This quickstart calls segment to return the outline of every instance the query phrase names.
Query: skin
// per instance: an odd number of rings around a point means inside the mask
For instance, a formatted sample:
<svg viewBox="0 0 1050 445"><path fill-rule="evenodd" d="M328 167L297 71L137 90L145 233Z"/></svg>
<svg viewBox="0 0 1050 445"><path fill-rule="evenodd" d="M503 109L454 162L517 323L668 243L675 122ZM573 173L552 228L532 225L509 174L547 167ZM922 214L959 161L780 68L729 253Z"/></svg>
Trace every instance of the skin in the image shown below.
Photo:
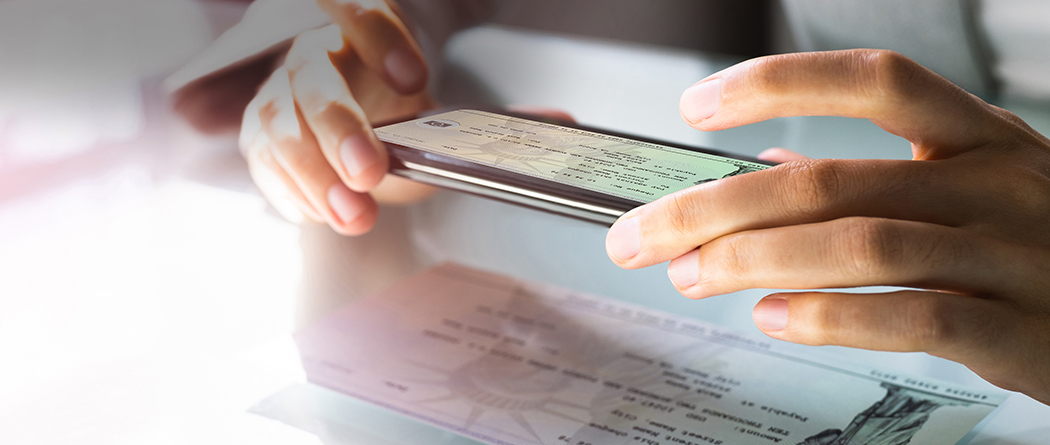
<svg viewBox="0 0 1050 445"><path fill-rule="evenodd" d="M426 91L427 66L395 3L378 0L318 0L319 4L334 20L332 25L302 33L296 38L283 63L267 80L246 108L241 128L240 146L248 161L250 172L263 194L286 218L298 222L306 219L326 224L342 235L361 235L374 228L379 204L402 205L420 201L435 192L432 187L387 174L389 163L385 147L372 132L372 124L408 117L438 105ZM535 107L513 107L518 111L572 121L572 117L561 111Z"/></svg>
<svg viewBox="0 0 1050 445"><path fill-rule="evenodd" d="M692 187L627 213L609 231L606 248L611 259L622 268L637 269L670 260L669 275L678 290L689 298L704 298L750 288L816 289L884 285L911 289L877 295L824 292L779 293L767 296L754 308L755 323L770 337L810 345L837 345L885 351L920 351L962 363L992 383L1050 404L1050 141L1010 112L988 104L900 54L872 49L770 56L741 63L698 82L710 86L688 91L682 98L682 115L693 128L706 131L725 129L782 116L833 115L867 119L912 143L913 161L809 159L783 149L768 150L761 157L785 163L774 168Z"/></svg>
<svg viewBox="0 0 1050 445"><path fill-rule="evenodd" d="M374 226L378 210L377 202L396 204L415 202L431 194L433 188L386 174L389 166L385 148L372 131L372 123L408 116L436 105L425 89L428 68L419 49L393 4L382 1L319 0L319 4L333 18L334 24L299 34L281 66L271 75L245 110L239 144L248 161L251 173L263 193L280 212L293 221L305 219L326 223L343 235L362 235Z"/></svg>
<svg viewBox="0 0 1050 445"><path fill-rule="evenodd" d="M692 127L709 132L783 116L830 115L865 118L912 142L913 160L812 160L783 149L771 149L761 156L784 164L771 169L700 185L668 196L626 214L610 230L607 240L608 255L620 266L631 270L670 260L669 275L681 293L692 298L703 298L749 288L813 289L879 285L901 286L912 290L880 294L821 292L780 293L768 296L754 307L755 323L770 337L811 345L836 345L891 351L922 351L962 363L993 383L1050 403L1050 160L1050 142L1012 114L984 102L899 54L885 51L857 50L780 55L750 60L708 77L682 96L682 113ZM299 35L281 67L271 75L245 111L240 142L253 176L266 197L291 220L312 219L348 236L362 234L374 227L379 204L416 202L432 193L432 188L388 175L386 150L372 132L372 123L412 115L436 104L424 90L428 71L420 52L393 4L378 0L318 0L336 23Z"/></svg>

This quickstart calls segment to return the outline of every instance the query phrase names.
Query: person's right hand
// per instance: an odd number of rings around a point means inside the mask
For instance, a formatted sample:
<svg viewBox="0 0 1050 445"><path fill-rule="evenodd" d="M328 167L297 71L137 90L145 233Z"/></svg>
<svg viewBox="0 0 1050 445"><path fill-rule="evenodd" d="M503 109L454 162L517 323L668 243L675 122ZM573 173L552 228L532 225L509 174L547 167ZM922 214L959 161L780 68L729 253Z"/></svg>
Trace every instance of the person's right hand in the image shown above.
<svg viewBox="0 0 1050 445"><path fill-rule="evenodd" d="M764 153L766 159L785 162L775 167L690 187L628 212L609 231L606 247L610 257L618 266L633 269L669 261L668 277L683 296L704 298L752 288L799 289L767 296L754 307L755 325L772 338L810 345L834 345L885 351L924 352L961 363L990 382L1050 405L1050 216L1050 140L1008 111L987 103L897 52L856 48L852 50L774 55L747 61L709 76L684 93L680 110L691 127L707 131L736 127L777 117L823 115L865 118L912 143L913 160L810 159L782 150ZM896 292L844 293L835 289L891 285L904 288Z"/></svg>
<svg viewBox="0 0 1050 445"><path fill-rule="evenodd" d="M245 111L240 138L240 146L248 161L253 178L267 199L285 216L293 220L307 218L330 225L335 231L347 235L362 234L371 229L377 218L377 201L396 203L412 202L428 195L431 190L428 186L387 175L388 160L384 145L373 135L371 123L411 115L435 105L425 89L428 72L422 53L396 11L396 5L380 0L318 0L322 8L333 18L334 24L302 33L295 40L282 66L270 76Z"/></svg>

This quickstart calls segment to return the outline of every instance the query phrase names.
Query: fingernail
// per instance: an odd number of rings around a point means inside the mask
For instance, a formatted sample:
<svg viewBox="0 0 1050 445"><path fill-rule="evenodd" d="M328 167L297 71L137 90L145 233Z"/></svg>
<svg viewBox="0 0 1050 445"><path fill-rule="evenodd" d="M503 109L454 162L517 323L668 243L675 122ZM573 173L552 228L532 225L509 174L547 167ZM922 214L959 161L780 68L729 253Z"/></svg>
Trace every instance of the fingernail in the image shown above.
<svg viewBox="0 0 1050 445"><path fill-rule="evenodd" d="M607 253L614 258L621 261L629 260L638 254L640 250L640 227L639 218L634 217L619 221L612 226L607 234L606 245Z"/></svg>
<svg viewBox="0 0 1050 445"><path fill-rule="evenodd" d="M753 311L753 318L757 326L764 331L778 331L782 330L786 327L788 320L788 303L786 299L780 298L767 298L760 301L755 307Z"/></svg>
<svg viewBox="0 0 1050 445"><path fill-rule="evenodd" d="M713 79L701 82L687 89L683 94L680 100L680 112L685 119L692 123L696 123L712 116L718 110L723 82L720 78Z"/></svg>
<svg viewBox="0 0 1050 445"><path fill-rule="evenodd" d="M358 217L363 209L359 206L355 205L356 200L353 192L341 183L336 183L329 188L327 195L329 205L341 222L345 224L354 220Z"/></svg>
<svg viewBox="0 0 1050 445"><path fill-rule="evenodd" d="M340 146L339 152L341 160L348 174L352 177L357 177L378 161L378 154L375 149L367 138L361 135L356 135L344 139Z"/></svg>
<svg viewBox="0 0 1050 445"><path fill-rule="evenodd" d="M668 276L677 288L682 289L688 288L696 284L699 280L699 263L698 265L699 250L694 250L686 254L671 261L668 267Z"/></svg>
<svg viewBox="0 0 1050 445"><path fill-rule="evenodd" d="M386 56L384 60L384 67L389 75L397 84L403 88L411 88L416 86L422 82L424 74L424 68L412 52L404 48L397 48L390 51Z"/></svg>

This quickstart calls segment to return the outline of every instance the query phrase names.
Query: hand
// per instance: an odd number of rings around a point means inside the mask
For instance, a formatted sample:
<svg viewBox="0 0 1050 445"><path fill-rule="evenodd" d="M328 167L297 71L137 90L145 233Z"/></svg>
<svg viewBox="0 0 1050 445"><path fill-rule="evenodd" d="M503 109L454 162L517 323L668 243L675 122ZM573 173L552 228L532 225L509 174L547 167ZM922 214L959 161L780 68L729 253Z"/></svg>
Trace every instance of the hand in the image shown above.
<svg viewBox="0 0 1050 445"><path fill-rule="evenodd" d="M263 193L286 217L295 220L303 216L328 224L339 233L353 235L365 233L376 223L377 201L396 203L412 202L428 195L432 189L424 185L387 175L388 160L384 145L373 135L371 123L411 115L434 106L434 101L425 91L427 68L420 50L392 4L379 0L319 0L321 7L332 16L335 24L303 33L296 38L282 66L272 74L246 109L241 132L240 145L248 160L251 173Z"/></svg>
<svg viewBox="0 0 1050 445"><path fill-rule="evenodd" d="M873 49L774 56L750 60L715 74L686 90L681 103L682 116L700 131L725 129L781 116L832 115L870 119L885 130L912 141L913 160L809 160L780 149L765 153L765 158L788 162L770 169L700 185L665 197L625 214L608 232L607 252L615 263L629 270L671 260L667 274L682 295L703 298L749 288L811 289L885 285L915 289L877 294L810 292L771 294L758 303L753 314L757 326L770 337L811 345L837 345L889 351L923 351L964 364L992 383L1050 403L1050 142L1010 112L988 104L897 53Z"/></svg>

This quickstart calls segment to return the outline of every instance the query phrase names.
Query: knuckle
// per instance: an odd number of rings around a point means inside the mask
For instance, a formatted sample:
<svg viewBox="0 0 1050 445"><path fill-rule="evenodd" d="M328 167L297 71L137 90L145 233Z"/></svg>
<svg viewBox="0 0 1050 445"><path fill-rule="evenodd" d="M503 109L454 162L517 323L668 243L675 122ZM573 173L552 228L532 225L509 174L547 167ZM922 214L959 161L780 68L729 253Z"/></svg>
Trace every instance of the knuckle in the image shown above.
<svg viewBox="0 0 1050 445"><path fill-rule="evenodd" d="M258 165L263 166L267 169L275 173L279 172L283 172L283 168L277 159L272 144L265 143L261 144L258 144L249 159L249 163L253 162Z"/></svg>
<svg viewBox="0 0 1050 445"><path fill-rule="evenodd" d="M1014 113L1001 107L986 103L988 110L994 115L1016 127L1028 127L1027 123L1021 118Z"/></svg>
<svg viewBox="0 0 1050 445"><path fill-rule="evenodd" d="M738 281L748 276L755 263L755 257L753 253L752 239L745 235L731 235L720 239L712 243L718 252L715 268L703 268L710 273L715 272L727 280Z"/></svg>
<svg viewBox="0 0 1050 445"><path fill-rule="evenodd" d="M1022 118L1010 111L983 101L978 98L974 98L986 112L993 116L992 123L995 127L991 133L1001 136L987 141L992 144L1001 145L1004 139L1012 139L1012 146L1019 147L1033 146L1042 148L1041 153L1046 154L1046 149L1050 142L1048 138L1032 127Z"/></svg>
<svg viewBox="0 0 1050 445"><path fill-rule="evenodd" d="M306 31L296 36L286 56L285 65L291 73L301 68L312 60L316 51L316 38L313 31Z"/></svg>
<svg viewBox="0 0 1050 445"><path fill-rule="evenodd" d="M276 83L280 81L279 76L284 70L278 69L265 80L258 91L245 107L242 117L242 123L239 137L239 141L242 148L246 148L247 144L258 134L264 131L266 124L260 116L260 112L265 109L273 109L278 101L279 94L277 92L278 89Z"/></svg>
<svg viewBox="0 0 1050 445"><path fill-rule="evenodd" d="M339 30L334 24L325 27L304 31L295 37L285 59L285 65L291 75L314 63L330 63L330 53L339 51L343 45L342 38Z"/></svg>
<svg viewBox="0 0 1050 445"><path fill-rule="evenodd" d="M1050 177L1045 173L1029 168L1013 169L1008 173L1012 181L1000 181L993 186L1000 191L995 195L1004 201L1013 204L1008 207L1016 210L1025 221L1033 217L1044 219L1050 215Z"/></svg>
<svg viewBox="0 0 1050 445"><path fill-rule="evenodd" d="M696 199L686 192L680 192L669 195L665 204L667 208L667 212L660 212L664 215L666 227L675 238L690 238L696 227L695 220L695 216L698 210L698 204Z"/></svg>
<svg viewBox="0 0 1050 445"><path fill-rule="evenodd" d="M916 78L923 72L920 66L909 58L897 52L888 50L866 50L858 53L859 59L858 68L855 72L855 79L859 84L857 90L879 104L890 105L909 100L918 93L914 90L917 86Z"/></svg>
<svg viewBox="0 0 1050 445"><path fill-rule="evenodd" d="M828 159L806 160L785 165L785 173L788 177L786 195L786 199L781 201L789 206L787 213L819 216L828 212L838 200L838 195L844 175L842 167L839 161Z"/></svg>
<svg viewBox="0 0 1050 445"><path fill-rule="evenodd" d="M807 314L805 327L806 337L805 343L812 345L827 345L840 343L840 334L845 324L842 308L831 297L819 294L810 296L804 301Z"/></svg>
<svg viewBox="0 0 1050 445"><path fill-rule="evenodd" d="M908 326L904 326L899 332L905 338L901 339L912 349L928 351L949 346L954 343L962 336L962 332L973 328L973 326L966 326L960 323L960 307L950 298L931 296L927 298L918 298L907 300L903 305L902 310L906 312L901 319L908 320Z"/></svg>
<svg viewBox="0 0 1050 445"><path fill-rule="evenodd" d="M900 268L904 255L904 243L900 229L888 220L856 217L843 220L844 227L839 232L844 239L842 245L846 245L841 262L841 268L850 278L863 278L886 275Z"/></svg>
<svg viewBox="0 0 1050 445"><path fill-rule="evenodd" d="M793 54L778 55L762 57L754 60L749 66L746 73L748 91L755 100L761 103L770 103L777 97L786 94L791 87L791 82L784 76L791 71L791 65L798 64L799 55Z"/></svg>

